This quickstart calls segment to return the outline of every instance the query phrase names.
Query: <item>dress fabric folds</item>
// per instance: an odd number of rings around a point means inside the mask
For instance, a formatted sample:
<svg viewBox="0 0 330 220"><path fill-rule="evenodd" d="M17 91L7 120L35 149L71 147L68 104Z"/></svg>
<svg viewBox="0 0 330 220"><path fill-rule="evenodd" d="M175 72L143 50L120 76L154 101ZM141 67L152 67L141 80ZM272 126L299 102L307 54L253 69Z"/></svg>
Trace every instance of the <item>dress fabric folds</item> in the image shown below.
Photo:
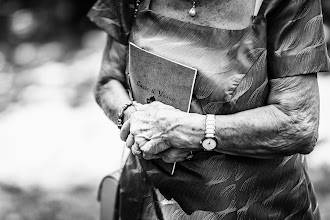
<svg viewBox="0 0 330 220"><path fill-rule="evenodd" d="M135 1L125 0L99 0L90 11L89 17L112 37L124 45L129 41L149 51L178 62L198 69L191 107L191 113L228 115L266 105L269 92L269 81L278 78L330 70L322 26L321 4L319 0L299 0L295 1L279 0L264 0L258 15L254 19L252 25L242 30L229 30L188 23L161 15L151 10L149 0L142 0L134 17ZM305 156L299 154L275 157L271 159L259 159L222 154L214 152L197 152L193 159L178 163L174 175L170 175L173 166L160 160L146 161L130 155L123 170L120 185L120 216L122 220L147 219L181 220L223 219L320 219L319 212L312 185L308 177Z"/></svg>

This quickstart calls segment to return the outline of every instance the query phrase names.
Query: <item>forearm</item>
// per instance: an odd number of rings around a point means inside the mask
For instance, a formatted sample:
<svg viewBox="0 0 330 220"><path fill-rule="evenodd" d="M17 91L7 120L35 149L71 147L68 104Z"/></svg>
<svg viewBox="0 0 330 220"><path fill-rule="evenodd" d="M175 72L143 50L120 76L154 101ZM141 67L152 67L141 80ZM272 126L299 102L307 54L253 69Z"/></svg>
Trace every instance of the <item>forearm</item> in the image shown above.
<svg viewBox="0 0 330 220"><path fill-rule="evenodd" d="M123 105L127 103L130 99L127 90L127 84L125 75L126 59L126 46L114 41L110 36L107 40L106 48L105 48L103 56L102 64L99 77L94 91L95 97L97 102L104 111L107 116L114 122L117 123L117 114L121 109ZM132 109L127 109L125 113L130 111ZM126 120L126 116L124 119Z"/></svg>
<svg viewBox="0 0 330 220"><path fill-rule="evenodd" d="M264 107L259 108L239 113L235 115L227 116L219 116L217 119L218 124L217 135L220 144L216 150L220 152L235 155L247 156L259 158L291 155L297 153L307 154L312 150L316 140L317 129L314 124L315 123L304 121L298 121L287 115L273 105L269 105Z"/></svg>
<svg viewBox="0 0 330 220"><path fill-rule="evenodd" d="M231 115L216 115L216 137L218 140L218 145L215 151L226 154L259 158L267 158L277 156L291 155L297 153L301 153L305 154L310 152L313 148L317 137L317 127L311 128L307 126L316 126L311 123L302 129L301 123L297 124L291 120L291 118L272 105L258 108ZM180 137L181 144L191 145L197 148L202 149L199 142L204 138L205 124L205 115L191 114L181 118L180 123L173 126L168 136L172 144L178 143L175 137Z"/></svg>
<svg viewBox="0 0 330 220"><path fill-rule="evenodd" d="M118 113L125 104L130 101L129 95L124 87L119 81L115 80L110 80L109 82L98 89L95 93L96 99L98 103L105 113L109 119L115 123L117 123L117 117ZM126 110L126 111L130 111L130 108Z"/></svg>
<svg viewBox="0 0 330 220"><path fill-rule="evenodd" d="M317 83L315 87L315 78L311 84L312 75L305 79L294 79L297 85L293 85L291 89L286 89L285 92L279 90L295 83L288 78L281 81L273 81L273 89L270 94L269 105L229 115L216 115L216 137L219 143L215 151L227 154L260 158L289 155L297 153L305 154L310 152L313 148L317 139L318 123L318 114L319 108ZM178 121L169 131L169 139L182 136L180 139L189 139L185 142L201 149L199 142L204 136L205 124L205 116L197 114L191 114L186 116L182 115ZM303 97L300 100L296 97Z"/></svg>

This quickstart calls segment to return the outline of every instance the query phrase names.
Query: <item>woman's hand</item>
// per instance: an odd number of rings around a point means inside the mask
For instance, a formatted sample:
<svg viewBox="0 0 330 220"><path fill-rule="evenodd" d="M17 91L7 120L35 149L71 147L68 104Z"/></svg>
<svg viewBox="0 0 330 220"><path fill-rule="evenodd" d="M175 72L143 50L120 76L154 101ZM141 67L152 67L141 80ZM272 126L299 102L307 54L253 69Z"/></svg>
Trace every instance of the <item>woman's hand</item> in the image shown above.
<svg viewBox="0 0 330 220"><path fill-rule="evenodd" d="M124 115L123 120L125 122L130 118L133 113L137 111L135 106L133 105L131 106L130 106L124 111Z"/></svg>
<svg viewBox="0 0 330 220"><path fill-rule="evenodd" d="M140 149L139 143L135 142L133 135L130 134L127 139L126 142L126 146L130 148L133 154L146 160L159 159L159 158L163 159L164 162L168 163L181 162L192 157L192 153L193 152L188 149L175 148L167 145L165 142L159 142L157 146L161 149L168 149L156 154L151 154L144 152L143 153ZM147 140L140 144L144 144L148 142Z"/></svg>
<svg viewBox="0 0 330 220"><path fill-rule="evenodd" d="M162 158L163 161L167 163L181 162L187 160L191 159L193 156L193 151L189 151L189 149L186 149L174 148L173 147L158 154L160 158Z"/></svg>
<svg viewBox="0 0 330 220"><path fill-rule="evenodd" d="M188 149L184 152L178 151L173 152L180 158L187 155L191 150L200 147L199 142L203 135L196 141L196 137L187 132L182 131L186 130L181 127L187 127L182 124L183 121L188 121L192 124L191 114L186 113L160 102L153 102L153 103L137 107L137 111L132 114L130 119L126 122L124 124L121 130L121 139L126 141L127 147L132 148L134 151L143 153L147 155L156 155L172 147L177 148ZM164 155L165 160L169 161L171 159L166 159L169 154Z"/></svg>
<svg viewBox="0 0 330 220"><path fill-rule="evenodd" d="M193 157L193 151L189 151L188 149L184 149L176 148L168 146L168 149L159 153L160 154L149 154L141 151L135 142L131 148L131 150L133 154L146 160L159 159L159 158L163 160L164 162L168 163L181 162L185 160L190 159Z"/></svg>
<svg viewBox="0 0 330 220"><path fill-rule="evenodd" d="M120 136L122 140L126 141L127 147L132 148L136 152L141 151L147 155L155 155L171 147L166 141L166 136L167 130L170 126L171 122L170 123L171 118L174 118L174 115L178 110L170 106L163 104L159 102L155 102L145 105L140 105L136 107L138 111L134 112L129 119L122 127Z"/></svg>

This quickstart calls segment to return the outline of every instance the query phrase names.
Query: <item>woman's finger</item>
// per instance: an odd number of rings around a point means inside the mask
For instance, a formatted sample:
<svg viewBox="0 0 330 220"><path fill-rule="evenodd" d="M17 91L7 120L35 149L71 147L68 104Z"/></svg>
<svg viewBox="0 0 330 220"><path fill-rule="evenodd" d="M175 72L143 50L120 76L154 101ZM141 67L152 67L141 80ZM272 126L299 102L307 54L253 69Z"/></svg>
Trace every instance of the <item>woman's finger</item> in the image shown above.
<svg viewBox="0 0 330 220"><path fill-rule="evenodd" d="M162 158L162 159L165 163L169 163L182 162L187 159L183 157L180 158L174 158L176 159L172 158L173 159L167 158Z"/></svg>
<svg viewBox="0 0 330 220"><path fill-rule="evenodd" d="M138 144L136 142L132 145L131 150L132 154L136 156L142 156L142 154L140 153L142 153L140 149L139 148Z"/></svg>
<svg viewBox="0 0 330 220"><path fill-rule="evenodd" d="M140 111L145 109L146 108L145 105L139 103L135 103L135 105L134 106L137 111Z"/></svg>
<svg viewBox="0 0 330 220"><path fill-rule="evenodd" d="M163 103L158 101L155 101L151 103L148 105L155 107L157 109L175 109L173 106L167 105Z"/></svg>
<svg viewBox="0 0 330 220"><path fill-rule="evenodd" d="M123 125L120 131L120 136L121 140L126 141L127 138L130 133L130 119L128 119Z"/></svg>
<svg viewBox="0 0 330 220"><path fill-rule="evenodd" d="M191 157L191 152L185 149L173 148L171 148L159 154L160 157L162 158L164 162L168 163L181 162Z"/></svg>
<svg viewBox="0 0 330 220"><path fill-rule="evenodd" d="M160 138L157 138L153 139L149 140L151 141L147 141L144 145L140 145L140 147L141 151L147 154L151 154L155 155L170 148L171 146L166 144L165 142L161 141L161 139Z"/></svg>
<svg viewBox="0 0 330 220"><path fill-rule="evenodd" d="M139 145L137 146L141 147L147 143L150 139L142 135L136 135L135 138L135 142Z"/></svg>
<svg viewBox="0 0 330 220"><path fill-rule="evenodd" d="M150 154L142 153L142 157L146 160L148 160L157 159L161 157L158 155Z"/></svg>
<svg viewBox="0 0 330 220"><path fill-rule="evenodd" d="M131 148L133 146L134 142L135 142L134 137L132 134L129 134L126 140L126 147Z"/></svg>

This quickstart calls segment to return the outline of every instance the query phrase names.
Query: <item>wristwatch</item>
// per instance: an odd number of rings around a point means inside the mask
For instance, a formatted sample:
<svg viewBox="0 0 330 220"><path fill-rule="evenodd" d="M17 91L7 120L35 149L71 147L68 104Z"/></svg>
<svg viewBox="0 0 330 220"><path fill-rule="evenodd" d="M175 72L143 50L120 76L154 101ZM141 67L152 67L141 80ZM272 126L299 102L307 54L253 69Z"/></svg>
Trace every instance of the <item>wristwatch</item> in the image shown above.
<svg viewBox="0 0 330 220"><path fill-rule="evenodd" d="M205 129L205 136L201 142L202 147L207 151L211 151L211 150L215 149L218 143L216 138L215 137L215 115L209 114L207 116L206 114Z"/></svg>

